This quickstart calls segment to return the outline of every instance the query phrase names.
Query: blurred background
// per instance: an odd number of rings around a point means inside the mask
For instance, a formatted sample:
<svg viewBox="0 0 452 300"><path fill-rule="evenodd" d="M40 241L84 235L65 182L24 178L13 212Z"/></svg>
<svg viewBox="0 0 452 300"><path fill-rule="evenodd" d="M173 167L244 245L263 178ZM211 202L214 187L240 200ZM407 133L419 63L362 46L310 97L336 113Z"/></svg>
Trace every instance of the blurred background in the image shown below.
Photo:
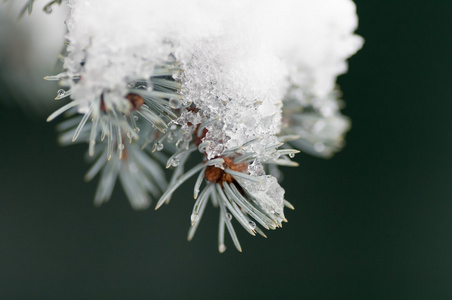
<svg viewBox="0 0 452 300"><path fill-rule="evenodd" d="M366 38L364 48L349 61L350 71L338 79L347 105L343 113L352 119L353 127L347 136L345 149L330 160L324 160L301 154L295 158L300 164L299 169L284 169L286 197L297 209L286 213L289 222L281 230L268 232L268 239L253 238L242 230L237 230L244 252L238 254L229 239L224 255L217 252L218 211L209 206L193 242L185 241L193 202L188 190L180 189L173 198L171 205L140 212L133 211L120 188L116 189L110 202L96 209L92 203L97 182L85 183L83 177L89 166L83 160L86 145L77 145L63 148L57 145L55 123L45 123L46 116L60 104L53 101L58 87L42 80L43 76L52 74L57 55L64 44L54 36L64 35L62 7L56 7L49 17L40 10L47 1L38 1L31 16L26 15L17 23L16 18L23 1L17 1L20 5L16 7L9 2L0 6L0 224L0 299L380 299L452 299L452 102L451 53L452 1L356 1L360 23L357 33ZM39 48L31 47L34 38L50 40Z"/></svg>

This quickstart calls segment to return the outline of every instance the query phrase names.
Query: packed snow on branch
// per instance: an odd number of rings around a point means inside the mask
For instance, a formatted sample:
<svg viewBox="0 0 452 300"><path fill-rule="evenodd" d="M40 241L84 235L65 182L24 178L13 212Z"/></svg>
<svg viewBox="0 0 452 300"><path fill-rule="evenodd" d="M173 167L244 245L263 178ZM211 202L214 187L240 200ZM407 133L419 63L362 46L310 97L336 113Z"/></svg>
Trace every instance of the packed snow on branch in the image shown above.
<svg viewBox="0 0 452 300"><path fill-rule="evenodd" d="M185 70L182 91L186 103L193 103L203 114L203 118L220 118L220 122L211 126L207 140L211 140L211 158L219 151L239 145L254 137L263 137L261 148L269 142L267 138L280 132L282 100L290 84L295 84L317 95L323 96L332 91L337 75L346 71L346 59L361 46L361 39L352 33L357 25L354 4L347 0L294 1L287 0L277 5L272 1L216 1L208 0L186 1L181 0L143 1L138 0L110 2L105 0L87 1L70 0L69 4L72 10L67 22L69 47L65 65L70 76L81 76L81 80L72 84L72 98L79 102L82 110L95 97L107 91L123 97L127 94L127 79L151 77L155 67L173 56L180 62ZM248 150L259 151L257 143Z"/></svg>
<svg viewBox="0 0 452 300"><path fill-rule="evenodd" d="M219 250L224 251L224 236L226 227L239 252L241 247L230 221L233 216L252 235L265 235L256 223L267 229L280 228L285 221L284 206L294 208L284 197L284 190L273 175L279 172L277 166L298 166L291 158L298 152L293 146L313 155L329 157L343 146L343 137L351 123L340 111L342 104L336 82L337 76L347 71L347 59L362 46L362 38L354 34L357 22L354 3L349 0L285 0L278 4L269 0L159 0L145 1L69 0L70 14L67 20L67 53L64 60L64 72L46 79L59 80L68 90L60 90L57 99L69 96L73 101L51 115L49 121L68 109L76 109L81 115L78 120L69 122L64 136L66 141L82 138L89 143L89 154L104 153L88 174L91 179L103 168L97 199L107 202L117 177L121 181L129 198L142 199L131 203L135 207L147 207L150 203L149 193L156 197L162 192L155 208L169 202L175 190L192 176L198 174L194 189L195 201L188 240L193 237L209 198L220 209ZM166 168L173 167L173 175L166 188L166 182L159 182L159 173L144 169L157 165L166 154ZM188 171L183 166L197 149L202 154L197 165ZM107 146L101 143L107 136ZM158 154L163 148L167 152Z"/></svg>

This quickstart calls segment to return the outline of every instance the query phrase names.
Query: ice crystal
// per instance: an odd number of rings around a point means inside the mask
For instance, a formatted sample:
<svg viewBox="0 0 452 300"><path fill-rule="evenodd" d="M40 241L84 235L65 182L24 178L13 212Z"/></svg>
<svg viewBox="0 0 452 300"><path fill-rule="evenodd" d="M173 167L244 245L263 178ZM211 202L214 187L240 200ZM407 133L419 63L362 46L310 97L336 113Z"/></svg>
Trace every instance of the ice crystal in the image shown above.
<svg viewBox="0 0 452 300"><path fill-rule="evenodd" d="M210 142L210 147L206 150L208 158L216 157L219 153L214 149L220 145L225 150L242 145L249 139L257 137L264 137L259 143L254 143L243 150L262 152L266 145L275 141L271 138L280 132L282 99L286 88L285 75L286 71L282 62L274 55L256 50L252 51L245 51L237 46L235 40L226 42L222 40L206 42L196 51L196 55L185 68L185 75L186 79L182 91L185 98L196 106L208 118L219 118L221 121L211 125L204 141Z"/></svg>
<svg viewBox="0 0 452 300"><path fill-rule="evenodd" d="M284 205L284 195L285 191L278 183L274 177L269 175L264 175L256 177L259 178L257 182L246 180L239 178L237 180L248 196L256 200L256 202L266 214L274 216L274 220L275 218L279 226L283 220L285 220L283 211Z"/></svg>

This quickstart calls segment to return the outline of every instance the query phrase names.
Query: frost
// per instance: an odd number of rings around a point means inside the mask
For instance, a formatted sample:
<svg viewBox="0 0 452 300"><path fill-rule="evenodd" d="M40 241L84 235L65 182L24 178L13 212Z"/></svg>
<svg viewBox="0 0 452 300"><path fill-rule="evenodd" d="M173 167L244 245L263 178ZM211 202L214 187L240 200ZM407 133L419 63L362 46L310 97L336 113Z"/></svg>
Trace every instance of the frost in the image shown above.
<svg viewBox="0 0 452 300"><path fill-rule="evenodd" d="M265 175L265 172L264 167L261 162L257 159L255 161L248 166L248 172L253 176L260 176Z"/></svg>

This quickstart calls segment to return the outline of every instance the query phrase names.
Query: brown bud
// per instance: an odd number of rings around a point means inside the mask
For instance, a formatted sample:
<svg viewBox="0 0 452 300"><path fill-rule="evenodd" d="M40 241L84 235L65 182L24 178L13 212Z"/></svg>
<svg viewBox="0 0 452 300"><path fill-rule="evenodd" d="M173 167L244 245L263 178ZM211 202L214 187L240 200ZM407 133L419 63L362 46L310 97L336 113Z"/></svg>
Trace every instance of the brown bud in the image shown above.
<svg viewBox="0 0 452 300"><path fill-rule="evenodd" d="M224 172L225 171L221 169L214 166L208 166L205 171L205 179L211 182L218 182L222 179Z"/></svg>
<svg viewBox="0 0 452 300"><path fill-rule="evenodd" d="M132 105L132 110L136 110L140 109L143 104L144 104L144 100L141 96L137 94L129 93L126 97Z"/></svg>

